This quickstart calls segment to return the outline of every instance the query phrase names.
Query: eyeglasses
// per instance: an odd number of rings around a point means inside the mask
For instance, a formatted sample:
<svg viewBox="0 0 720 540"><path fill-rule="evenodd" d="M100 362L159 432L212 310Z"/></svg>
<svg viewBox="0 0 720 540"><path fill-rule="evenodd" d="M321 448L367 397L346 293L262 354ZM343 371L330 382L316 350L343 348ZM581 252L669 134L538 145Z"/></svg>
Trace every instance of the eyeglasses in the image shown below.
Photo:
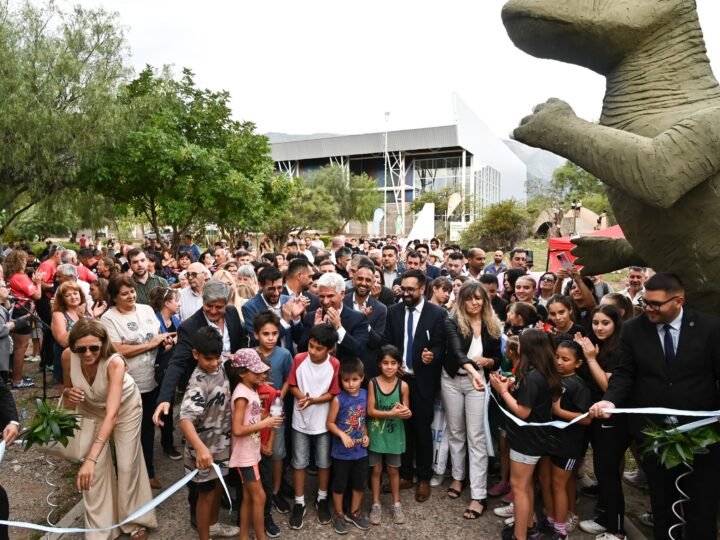
<svg viewBox="0 0 720 540"><path fill-rule="evenodd" d="M654 311L658 311L666 304L676 299L681 298L681 296L677 295L662 302L647 302L642 296L638 300L638 305L643 309Z"/></svg>
<svg viewBox="0 0 720 540"><path fill-rule="evenodd" d="M539 281L544 282L554 283L556 280L552 278L548 277L543 277L539 279L541 280Z"/></svg>
<svg viewBox="0 0 720 540"><path fill-rule="evenodd" d="M97 353L101 350L102 344L94 344L94 345L84 346L77 346L72 349L72 353L73 352L80 355L85 354L88 350L92 353Z"/></svg>
<svg viewBox="0 0 720 540"><path fill-rule="evenodd" d="M421 288L419 287L400 287L400 289L402 292L406 292L411 293Z"/></svg>
<svg viewBox="0 0 720 540"><path fill-rule="evenodd" d="M186 277L191 278L197 278L202 273L194 272L186 272Z"/></svg>

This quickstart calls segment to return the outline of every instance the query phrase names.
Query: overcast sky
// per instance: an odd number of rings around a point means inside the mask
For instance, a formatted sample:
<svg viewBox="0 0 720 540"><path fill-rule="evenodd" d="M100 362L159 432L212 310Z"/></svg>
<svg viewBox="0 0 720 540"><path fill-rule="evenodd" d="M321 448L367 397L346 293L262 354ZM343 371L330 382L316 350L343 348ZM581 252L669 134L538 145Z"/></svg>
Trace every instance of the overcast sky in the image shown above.
<svg viewBox="0 0 720 540"><path fill-rule="evenodd" d="M579 115L589 120L598 119L605 79L579 67L533 58L516 49L507 37L499 15L504 0L420 0L371 0L359 1L317 0L204 1L192 0L81 0L84 6L101 6L118 13L120 22L127 30L132 65L139 71L145 64L192 68L199 86L230 91L235 118L256 122L259 132L314 133L356 133L385 130L385 111L390 111L389 130L452 123L452 93L456 92L496 134L504 138L533 105L554 96L567 100ZM697 0L711 62L720 76L720 9L717 0Z"/></svg>

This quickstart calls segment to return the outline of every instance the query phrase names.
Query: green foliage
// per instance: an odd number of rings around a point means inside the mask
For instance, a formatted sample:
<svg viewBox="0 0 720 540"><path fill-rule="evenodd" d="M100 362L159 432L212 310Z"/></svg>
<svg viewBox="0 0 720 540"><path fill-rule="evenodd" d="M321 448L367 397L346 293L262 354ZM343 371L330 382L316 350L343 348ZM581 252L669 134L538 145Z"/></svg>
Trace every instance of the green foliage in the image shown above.
<svg viewBox="0 0 720 540"><path fill-rule="evenodd" d="M339 225L339 209L335 199L322 187L308 188L300 177L289 181L288 200L284 204L275 206L271 211L270 216L261 228L277 248L283 246L289 235L293 231L299 234L308 229L325 230L335 230Z"/></svg>
<svg viewBox="0 0 720 540"><path fill-rule="evenodd" d="M30 422L27 428L22 432L21 437L24 441L24 451L26 451L34 445L42 446L50 444L52 442L57 442L66 448L70 439L79 427L79 415L61 408L57 408L48 404L37 398L36 403L37 410L36 414Z"/></svg>
<svg viewBox="0 0 720 540"><path fill-rule="evenodd" d="M714 427L708 426L701 427L687 431L679 431L675 429L669 429L653 424L643 432L646 438L642 448L644 454L655 454L662 465L669 470L683 463L692 465L695 454L704 454L708 452L707 447L713 444L720 443L720 435Z"/></svg>
<svg viewBox="0 0 720 540"><path fill-rule="evenodd" d="M20 3L1 3L0 8L0 173L0 209L5 211L0 228L0 234L21 215L38 202L55 198L65 189L78 186L78 171L83 161L93 154L99 143L111 136L117 125L115 98L119 82L124 75L125 40L115 16L102 10L88 10L77 6L65 12L52 2L39 5L27 1Z"/></svg>
<svg viewBox="0 0 720 540"><path fill-rule="evenodd" d="M562 199L569 200L580 198L581 199L587 198L589 195L605 193L605 188L601 181L580 167L567 160L563 166L555 170L551 184L554 194Z"/></svg>
<svg viewBox="0 0 720 540"><path fill-rule="evenodd" d="M486 207L482 212L479 218L472 223L460 236L460 245L465 248L482 247L487 250L501 249L506 250L516 245L519 240L525 238L530 222L524 210L515 200L508 200Z"/></svg>
<svg viewBox="0 0 720 540"><path fill-rule="evenodd" d="M416 214L422 210L423 206L427 203L433 203L435 206L435 215L438 220L445 221L450 197L456 192L453 188L447 187L439 191L427 191L414 199L410 204L410 211ZM467 197L453 211L450 217L454 216L458 216L463 213L471 213L472 207L471 198Z"/></svg>
<svg viewBox="0 0 720 540"><path fill-rule="evenodd" d="M323 189L333 200L337 207L338 222L331 230L341 230L349 221L368 221L372 219L375 209L382 204L382 195L377 189L376 182L366 174L357 175L348 173L346 169L339 165L330 165L311 172L304 181L306 187L310 190Z"/></svg>
<svg viewBox="0 0 720 540"><path fill-rule="evenodd" d="M185 69L180 80L172 79L167 72L156 76L150 65L122 90L120 101L125 107L123 123L126 127L120 136L104 145L96 160L85 169L84 176L96 188L137 216L144 218L159 236L161 226L170 225L177 240L191 226L198 228L214 223L227 230L235 228L249 229L260 225L273 207L287 199L287 185L273 175L273 165L267 138L254 133L255 127L251 122L240 122L232 119L228 93L197 88L191 70Z"/></svg>

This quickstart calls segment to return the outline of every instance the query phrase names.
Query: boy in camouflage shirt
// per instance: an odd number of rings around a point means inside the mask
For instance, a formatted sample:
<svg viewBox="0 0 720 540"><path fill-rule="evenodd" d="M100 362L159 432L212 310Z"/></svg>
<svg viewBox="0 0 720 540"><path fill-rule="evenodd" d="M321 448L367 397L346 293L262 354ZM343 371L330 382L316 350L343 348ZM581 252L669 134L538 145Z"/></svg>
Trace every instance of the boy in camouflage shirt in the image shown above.
<svg viewBox="0 0 720 540"><path fill-rule="evenodd" d="M212 464L217 464L225 477L228 473L228 463L231 451L231 424L230 387L222 362L222 338L216 330L210 327L203 327L193 337L193 355L197 363L188 384L180 409L180 428L185 438L184 463L186 474L198 468L200 472L192 479L197 497L195 512L198 535L201 540L217 537L230 537L239 535L239 528L219 523L218 518L222 488Z"/></svg>

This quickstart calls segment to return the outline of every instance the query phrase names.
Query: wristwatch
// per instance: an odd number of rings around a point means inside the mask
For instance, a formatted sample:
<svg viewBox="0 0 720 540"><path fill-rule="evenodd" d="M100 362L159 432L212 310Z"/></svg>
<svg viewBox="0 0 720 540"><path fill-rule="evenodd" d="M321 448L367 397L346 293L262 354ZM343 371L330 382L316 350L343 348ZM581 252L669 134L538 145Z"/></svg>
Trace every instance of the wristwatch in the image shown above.
<svg viewBox="0 0 720 540"><path fill-rule="evenodd" d="M20 426L19 422L14 420L12 420L7 423L10 424L14 425L19 428Z"/></svg>

